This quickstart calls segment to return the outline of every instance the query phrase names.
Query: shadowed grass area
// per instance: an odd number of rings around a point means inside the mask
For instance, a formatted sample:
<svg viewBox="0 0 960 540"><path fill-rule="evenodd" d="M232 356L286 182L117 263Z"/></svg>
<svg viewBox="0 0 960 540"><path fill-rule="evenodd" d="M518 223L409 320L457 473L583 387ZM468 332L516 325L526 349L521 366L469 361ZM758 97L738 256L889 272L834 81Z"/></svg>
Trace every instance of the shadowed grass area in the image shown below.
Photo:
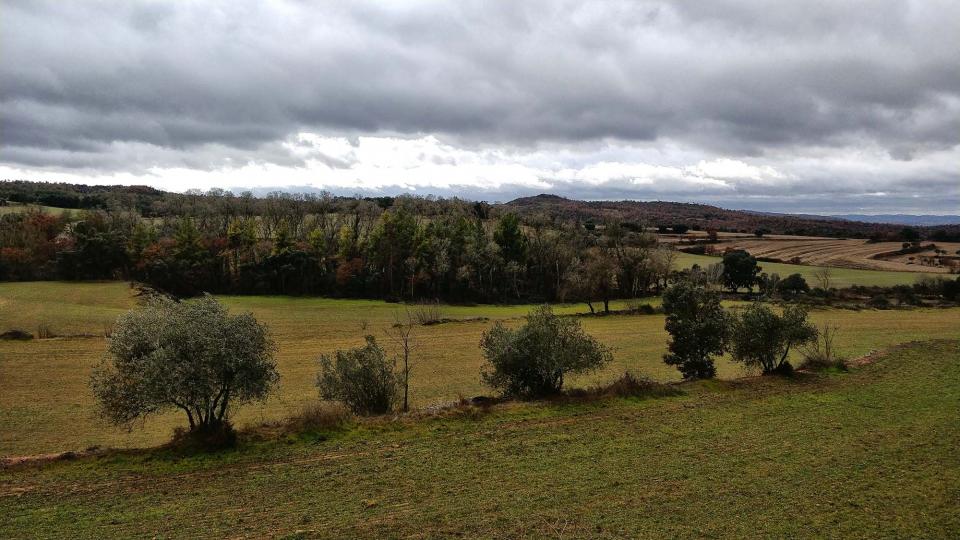
<svg viewBox="0 0 960 540"><path fill-rule="evenodd" d="M309 538L374 537L770 537L956 537L960 532L960 454L960 425L956 421L960 379L960 342L938 341L903 346L848 374L809 376L797 379L763 378L685 385L685 395L655 399L613 399L586 403L506 405L482 417L371 423L319 437L309 435L245 446L235 451L186 457L159 450L0 471L0 536L7 538L48 537L182 537L267 536Z"/></svg>
<svg viewBox="0 0 960 540"><path fill-rule="evenodd" d="M105 424L93 416L93 403L88 384L90 372L106 348L106 338L50 338L24 342L0 341L0 455L25 455L83 449L90 446L141 447L168 441L174 427L185 424L177 414L156 417L129 433ZM317 355L344 347L361 345L363 332L374 333L386 347L392 345L384 332L402 306L378 301L253 296L221 298L234 311L250 311L270 326L280 348L277 357L281 380L280 392L266 402L241 408L235 418L238 425L279 420L297 412L317 399L315 381ZM417 407L488 393L478 377L482 362L478 346L481 334L498 318L515 325L531 306L443 307L445 317L458 318L485 317L489 319L418 327L410 396ZM34 326L46 321L56 334L77 333L101 334L115 317L135 304L130 287L122 283L0 283L0 328L21 327L36 332ZM909 340L949 337L960 338L960 309L924 309L907 311L862 311L828 310L813 312L814 322L832 322L841 328L837 346L850 357ZM661 381L678 380L678 372L661 362L667 339L661 315L614 315L582 318L586 330L614 349L614 361L607 369L592 375L572 378L567 385L588 386L611 381L627 370ZM741 367L721 359L718 367L721 378L745 375ZM583 304L556 308L559 313L585 312Z"/></svg>

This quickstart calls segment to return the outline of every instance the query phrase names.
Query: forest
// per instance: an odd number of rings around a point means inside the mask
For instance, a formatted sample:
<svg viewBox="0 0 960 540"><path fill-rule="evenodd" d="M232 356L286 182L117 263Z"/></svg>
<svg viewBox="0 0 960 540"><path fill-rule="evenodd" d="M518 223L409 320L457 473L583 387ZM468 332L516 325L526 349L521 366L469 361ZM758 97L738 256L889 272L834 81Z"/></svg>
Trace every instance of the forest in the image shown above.
<svg viewBox="0 0 960 540"><path fill-rule="evenodd" d="M213 293L316 295L395 300L441 300L450 302L585 301L609 302L612 298L632 298L660 292L670 278L676 251L659 244L654 230L680 232L699 227L689 213L640 215L608 208L604 213L582 214L570 209L604 207L545 195L502 204L412 196L368 198L312 194L273 193L262 198L223 190L174 194L143 187L98 187L20 182L0 182L0 199L8 204L39 204L72 210L46 211L36 206L20 206L24 210L0 215L0 281L120 279L138 281L179 296ZM894 230L886 232L889 237L942 234L943 231Z"/></svg>

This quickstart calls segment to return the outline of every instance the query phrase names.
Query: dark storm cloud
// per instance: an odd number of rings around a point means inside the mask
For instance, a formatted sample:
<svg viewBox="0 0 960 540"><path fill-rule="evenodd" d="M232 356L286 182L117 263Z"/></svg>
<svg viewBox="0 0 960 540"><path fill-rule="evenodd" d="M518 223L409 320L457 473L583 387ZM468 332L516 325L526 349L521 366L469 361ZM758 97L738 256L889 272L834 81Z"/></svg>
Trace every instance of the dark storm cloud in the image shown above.
<svg viewBox="0 0 960 540"><path fill-rule="evenodd" d="M526 2L424 3L385 7L361 3L291 4L89 3L7 3L3 8L2 107L5 146L64 148L87 141L134 141L176 147L213 143L251 147L301 129L412 133L428 132L502 141L576 140L606 137L647 140L661 135L710 147L760 152L769 145L816 143L859 132L886 144L956 144L960 64L956 60L960 7L948 2L788 3L775 6L760 2L609 3L586 5Z"/></svg>
<svg viewBox="0 0 960 540"><path fill-rule="evenodd" d="M613 140L650 147L673 145L710 157L763 158L772 165L821 149L883 148L894 160L922 160L927 153L955 149L960 135L960 3L943 1L797 2L777 3L745 0L581 3L536 1L396 2L14 2L0 3L0 164L68 170L139 173L151 167L219 168L235 159L299 165L284 143L302 131L330 135L434 135L465 148L529 149L552 143L571 147ZM833 177L832 183L871 184L870 172ZM580 196L595 192L580 184ZM612 186L606 196L620 196Z"/></svg>

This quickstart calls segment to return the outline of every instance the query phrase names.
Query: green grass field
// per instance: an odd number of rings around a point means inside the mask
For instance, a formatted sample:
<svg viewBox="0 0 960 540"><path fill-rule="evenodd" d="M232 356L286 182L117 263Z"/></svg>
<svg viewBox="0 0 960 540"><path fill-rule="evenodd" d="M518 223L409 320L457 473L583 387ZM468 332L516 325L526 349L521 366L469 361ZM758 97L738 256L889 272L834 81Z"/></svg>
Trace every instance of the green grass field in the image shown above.
<svg viewBox="0 0 960 540"><path fill-rule="evenodd" d="M745 538L847 537L866 538L955 538L960 532L960 426L956 417L960 387L960 342L940 341L904 346L849 374L810 376L793 380L766 378L684 385L685 396L643 400L622 399L567 405L511 405L475 420L464 417L366 424L325 438L311 435L248 445L226 453L179 456L162 450L58 462L43 466L0 470L0 538L68 537L73 538L131 537L426 538L444 537L521 538Z"/></svg>
<svg viewBox="0 0 960 540"><path fill-rule="evenodd" d="M121 312L134 306L131 287L123 283L0 283L0 330L17 327L36 332L38 325L48 325L55 334L89 334L95 337L71 337L18 342L0 340L0 455L28 455L86 448L90 446L139 447L163 443L183 420L175 414L153 418L129 433L110 426L95 418L88 382L90 371L102 355L106 345L104 332ZM266 402L241 409L235 418L239 425L287 417L318 398L314 384L317 355L361 343L364 331L377 335L390 348L384 332L401 306L378 301L275 297L223 297L232 310L251 311L270 327L279 346L277 359L282 379L279 393ZM481 334L498 318L514 324L531 306L444 307L445 315L454 318L486 317L490 320L418 327L412 382L412 398L415 406L425 406L490 392L480 384L481 357L478 346ZM851 357L909 340L952 337L960 339L960 309L920 309L909 311L862 311L828 310L813 312L814 321L837 323L842 329L839 345ZM677 380L677 372L660 361L667 342L662 315L583 317L585 330L615 348L615 363L597 374L572 379L569 384L582 386L607 381L628 369L661 380ZM720 377L731 378L747 374L737 365L721 360L719 368ZM557 306L561 313L586 312L585 305Z"/></svg>
<svg viewBox="0 0 960 540"><path fill-rule="evenodd" d="M832 287L842 288L854 285L871 286L882 286L886 287L903 284L912 285L922 276L936 276L937 274L914 272L863 270L831 267ZM782 263L758 262L763 272L779 274L781 278L796 273L802 274L811 287L818 286L814 273L823 267ZM676 265L681 268L688 268L694 264L698 264L703 267L720 262L720 257L690 254L680 252L677 258Z"/></svg>

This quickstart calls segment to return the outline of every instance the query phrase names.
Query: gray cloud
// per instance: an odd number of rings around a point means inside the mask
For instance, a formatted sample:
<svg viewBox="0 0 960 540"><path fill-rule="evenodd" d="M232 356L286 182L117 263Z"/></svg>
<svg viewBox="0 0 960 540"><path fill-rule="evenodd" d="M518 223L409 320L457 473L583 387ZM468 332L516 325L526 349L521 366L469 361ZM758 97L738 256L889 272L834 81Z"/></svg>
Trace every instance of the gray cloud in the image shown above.
<svg viewBox="0 0 960 540"><path fill-rule="evenodd" d="M157 166L212 170L248 161L299 167L304 162L283 143L299 132L355 137L359 135L434 136L464 148L495 148L507 152L549 147L574 149L614 141L653 150L674 146L703 158L756 159L776 168L828 149L884 149L893 160L924 160L931 153L956 150L960 131L959 3L945 1L791 2L774 5L759 1L540 2L249 2L62 2L52 1L5 1L0 8L0 164L38 169L139 174ZM943 189L943 179L957 181L956 170L889 179L864 162L860 168L840 167L799 177L804 186L819 185L826 194L839 183L861 194L877 190L873 184L900 185L901 191ZM803 192L801 186L780 184L772 188L741 182L742 195L771 196ZM574 182L569 188L573 196L616 197L639 193L607 186L605 191ZM331 158L330 167L351 166Z"/></svg>

